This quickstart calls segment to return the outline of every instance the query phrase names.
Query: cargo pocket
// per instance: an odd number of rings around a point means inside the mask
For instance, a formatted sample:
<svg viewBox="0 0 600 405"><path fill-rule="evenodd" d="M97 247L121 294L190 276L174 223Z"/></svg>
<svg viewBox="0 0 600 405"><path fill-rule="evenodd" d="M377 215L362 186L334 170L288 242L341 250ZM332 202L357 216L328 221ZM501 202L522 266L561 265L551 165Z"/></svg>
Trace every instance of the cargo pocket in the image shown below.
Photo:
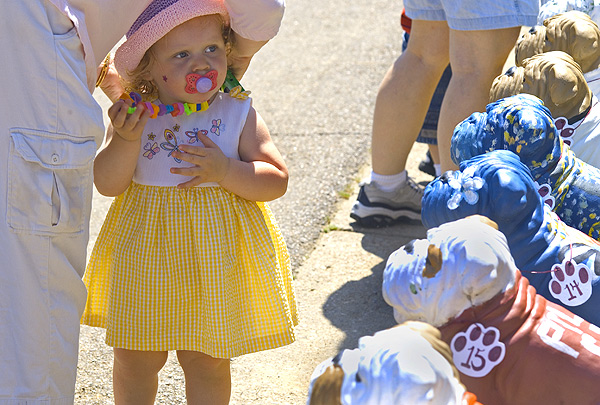
<svg viewBox="0 0 600 405"><path fill-rule="evenodd" d="M92 193L92 165L96 147L95 138L83 138L31 129L13 128L9 131L11 138L8 167L8 196L7 223L14 231L45 235L82 232L86 228L87 216Z"/></svg>

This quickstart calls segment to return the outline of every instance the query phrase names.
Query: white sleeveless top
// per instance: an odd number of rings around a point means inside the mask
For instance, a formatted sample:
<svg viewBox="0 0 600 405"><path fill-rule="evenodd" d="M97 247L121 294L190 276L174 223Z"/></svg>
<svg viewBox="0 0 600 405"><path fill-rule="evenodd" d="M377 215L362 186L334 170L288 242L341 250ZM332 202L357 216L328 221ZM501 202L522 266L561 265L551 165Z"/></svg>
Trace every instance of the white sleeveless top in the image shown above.
<svg viewBox="0 0 600 405"><path fill-rule="evenodd" d="M149 120L144 130L142 138L142 144L133 181L139 184L154 186L175 186L191 179L191 177L170 173L170 167L191 167L190 163L175 158L170 154L182 144L197 146L203 146L197 134L203 133L219 146L225 155L230 158L240 159L238 151L239 138L246 121L251 103L251 99L242 100L233 98L226 94L219 92L206 111L173 117L169 114ZM218 183L204 183L199 186L216 186Z"/></svg>

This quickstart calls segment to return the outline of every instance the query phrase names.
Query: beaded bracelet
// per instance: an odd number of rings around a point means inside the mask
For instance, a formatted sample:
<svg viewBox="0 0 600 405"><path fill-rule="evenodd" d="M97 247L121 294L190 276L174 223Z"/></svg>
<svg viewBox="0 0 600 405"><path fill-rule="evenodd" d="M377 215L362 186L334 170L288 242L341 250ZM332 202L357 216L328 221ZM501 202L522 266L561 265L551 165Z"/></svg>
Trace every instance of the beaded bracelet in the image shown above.
<svg viewBox="0 0 600 405"><path fill-rule="evenodd" d="M135 92L128 93L130 94L125 93L121 95L120 99L132 101L132 105L128 109L128 113L131 114L136 111L136 106L141 103L147 109L152 112L151 118L153 119L166 114L170 114L174 117L184 114L189 115L192 113L197 112L205 111L210 107L207 101L198 104L194 103L176 103L168 105L162 104L158 105L150 102L142 102L141 95Z"/></svg>

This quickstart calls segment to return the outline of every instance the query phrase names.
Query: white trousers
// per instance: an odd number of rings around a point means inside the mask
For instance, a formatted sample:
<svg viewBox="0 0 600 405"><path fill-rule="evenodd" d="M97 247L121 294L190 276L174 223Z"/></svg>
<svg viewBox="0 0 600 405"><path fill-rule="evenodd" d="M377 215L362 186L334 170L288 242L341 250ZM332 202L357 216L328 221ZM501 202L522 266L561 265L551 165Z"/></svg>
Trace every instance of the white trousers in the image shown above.
<svg viewBox="0 0 600 405"><path fill-rule="evenodd" d="M86 299L86 291L81 279L85 265L92 192L92 160L103 134L102 112L87 88L82 46L71 21L46 0L0 0L0 158L0 215L6 219L0 222L0 404L73 404L74 397L80 318Z"/></svg>

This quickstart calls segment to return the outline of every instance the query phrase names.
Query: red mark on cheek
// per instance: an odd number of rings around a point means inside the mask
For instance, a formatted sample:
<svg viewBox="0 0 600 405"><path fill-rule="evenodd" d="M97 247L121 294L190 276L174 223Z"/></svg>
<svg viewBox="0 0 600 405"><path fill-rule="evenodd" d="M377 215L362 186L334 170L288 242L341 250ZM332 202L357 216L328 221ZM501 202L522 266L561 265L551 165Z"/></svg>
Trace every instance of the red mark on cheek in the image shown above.
<svg viewBox="0 0 600 405"><path fill-rule="evenodd" d="M167 82L168 80L167 76L166 75L162 75L164 76L162 77L164 82Z"/></svg>

